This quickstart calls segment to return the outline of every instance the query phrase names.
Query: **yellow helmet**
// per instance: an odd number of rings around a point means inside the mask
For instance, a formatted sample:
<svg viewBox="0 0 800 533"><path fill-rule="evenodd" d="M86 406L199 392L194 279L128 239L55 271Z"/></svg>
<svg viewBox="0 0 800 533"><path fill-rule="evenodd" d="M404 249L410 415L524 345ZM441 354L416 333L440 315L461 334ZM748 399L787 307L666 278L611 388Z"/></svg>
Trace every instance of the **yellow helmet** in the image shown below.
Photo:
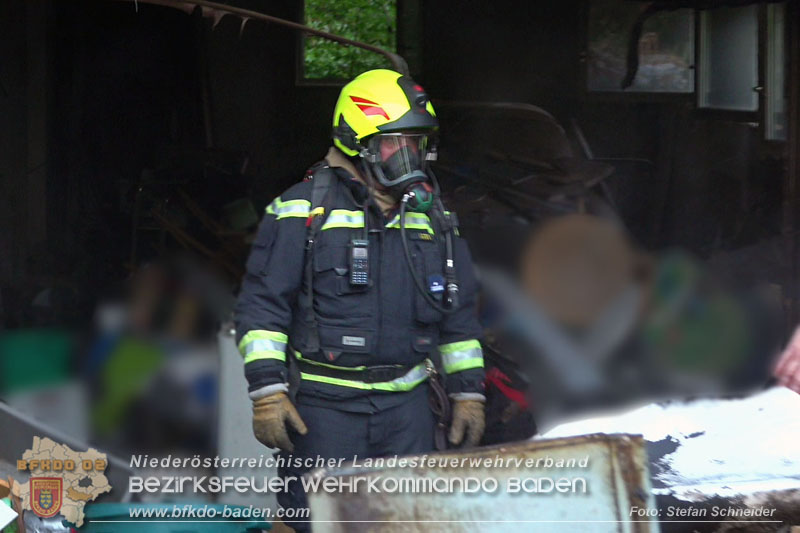
<svg viewBox="0 0 800 533"><path fill-rule="evenodd" d="M394 133L414 131L432 133L438 129L438 122L433 108L423 88L410 78L397 72L385 69L378 69L362 73L343 87L335 107L333 119L333 133L334 145L349 156L358 156L365 146L364 140L377 133Z"/></svg>

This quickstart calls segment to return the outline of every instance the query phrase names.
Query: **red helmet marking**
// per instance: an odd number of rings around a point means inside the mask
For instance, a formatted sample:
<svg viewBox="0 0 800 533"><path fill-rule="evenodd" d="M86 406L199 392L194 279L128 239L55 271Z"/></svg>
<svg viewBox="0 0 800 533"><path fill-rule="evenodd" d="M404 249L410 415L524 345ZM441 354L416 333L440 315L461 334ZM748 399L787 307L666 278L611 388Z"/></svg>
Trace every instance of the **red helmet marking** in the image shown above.
<svg viewBox="0 0 800 533"><path fill-rule="evenodd" d="M350 98L353 102L358 104L359 103L368 104L377 106L380 105L376 102L363 98L354 96L350 96Z"/></svg>
<svg viewBox="0 0 800 533"><path fill-rule="evenodd" d="M389 117L385 110L377 103L360 97L350 96L350 98L366 116L372 116L379 115L384 117L389 121Z"/></svg>
<svg viewBox="0 0 800 533"><path fill-rule="evenodd" d="M380 115L384 117L389 121L389 117L383 108L376 106L358 105L359 108L365 115L369 116Z"/></svg>

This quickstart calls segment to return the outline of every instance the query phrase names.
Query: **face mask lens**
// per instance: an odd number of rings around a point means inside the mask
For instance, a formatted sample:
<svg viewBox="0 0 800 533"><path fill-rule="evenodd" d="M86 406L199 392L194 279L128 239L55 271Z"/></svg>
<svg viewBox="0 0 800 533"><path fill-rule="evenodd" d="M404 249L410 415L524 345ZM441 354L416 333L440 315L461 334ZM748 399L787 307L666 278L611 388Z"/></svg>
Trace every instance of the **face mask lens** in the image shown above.
<svg viewBox="0 0 800 533"><path fill-rule="evenodd" d="M385 176L389 182L399 181L404 177L416 171L422 171L426 159L428 143L428 136L424 134L379 134L369 140L369 150L380 166Z"/></svg>
<svg viewBox="0 0 800 533"><path fill-rule="evenodd" d="M424 134L379 134L372 137L369 141L368 149L378 162L385 162L392 158L398 152L415 155L419 160L424 160L427 153L428 140L428 136Z"/></svg>

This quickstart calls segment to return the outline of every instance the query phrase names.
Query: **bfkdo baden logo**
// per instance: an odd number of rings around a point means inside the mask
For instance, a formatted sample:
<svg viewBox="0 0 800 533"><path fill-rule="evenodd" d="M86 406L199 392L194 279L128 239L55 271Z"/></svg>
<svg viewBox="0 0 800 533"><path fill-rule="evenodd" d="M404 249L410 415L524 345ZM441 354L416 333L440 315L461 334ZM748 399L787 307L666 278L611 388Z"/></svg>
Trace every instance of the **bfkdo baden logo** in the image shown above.
<svg viewBox="0 0 800 533"><path fill-rule="evenodd" d="M110 492L111 487L105 473L108 464L106 455L92 448L81 452L47 438L34 437L32 447L25 451L21 459L17 460L17 471L27 473L31 476L27 483L19 483L19 496L22 502L22 508L30 511L43 518L50 518L59 514L76 527L81 527L84 521L84 506L102 494Z"/></svg>
<svg viewBox="0 0 800 533"><path fill-rule="evenodd" d="M55 516L62 508L63 478L33 477L30 480L30 490L32 494L30 501L31 509L37 515L43 518L49 518Z"/></svg>

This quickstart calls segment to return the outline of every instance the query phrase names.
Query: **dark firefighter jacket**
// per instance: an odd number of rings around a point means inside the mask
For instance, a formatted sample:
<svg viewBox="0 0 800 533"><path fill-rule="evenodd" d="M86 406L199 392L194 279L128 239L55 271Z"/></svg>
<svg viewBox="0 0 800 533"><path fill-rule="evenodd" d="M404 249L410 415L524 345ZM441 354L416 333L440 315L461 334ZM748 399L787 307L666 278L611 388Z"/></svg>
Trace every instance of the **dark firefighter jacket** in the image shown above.
<svg viewBox="0 0 800 533"><path fill-rule="evenodd" d="M369 210L369 287L364 289L349 285L349 244L352 238L363 238L366 187L342 167L332 167L337 176L325 220L317 236L313 253L314 297L321 351L309 352L304 341L306 330L297 304L303 281L306 225L311 209L312 181L305 181L292 186L268 206L249 257L235 315L237 343L245 361L245 370L250 392L287 381L286 354L304 360L306 370L312 364L343 368L401 365L410 369L404 376L383 382L369 383L302 372L299 391L305 396L336 400L410 390L427 379L424 360L438 350L447 379L448 393L483 392L483 357L478 338L481 333L475 310L476 286L471 258L465 241L455 238L454 252L460 291L460 308L454 313L444 316L425 301L415 287L404 256L397 213L387 217L372 205ZM443 258L427 215L406 213L406 230L413 260L424 283L443 273Z"/></svg>

